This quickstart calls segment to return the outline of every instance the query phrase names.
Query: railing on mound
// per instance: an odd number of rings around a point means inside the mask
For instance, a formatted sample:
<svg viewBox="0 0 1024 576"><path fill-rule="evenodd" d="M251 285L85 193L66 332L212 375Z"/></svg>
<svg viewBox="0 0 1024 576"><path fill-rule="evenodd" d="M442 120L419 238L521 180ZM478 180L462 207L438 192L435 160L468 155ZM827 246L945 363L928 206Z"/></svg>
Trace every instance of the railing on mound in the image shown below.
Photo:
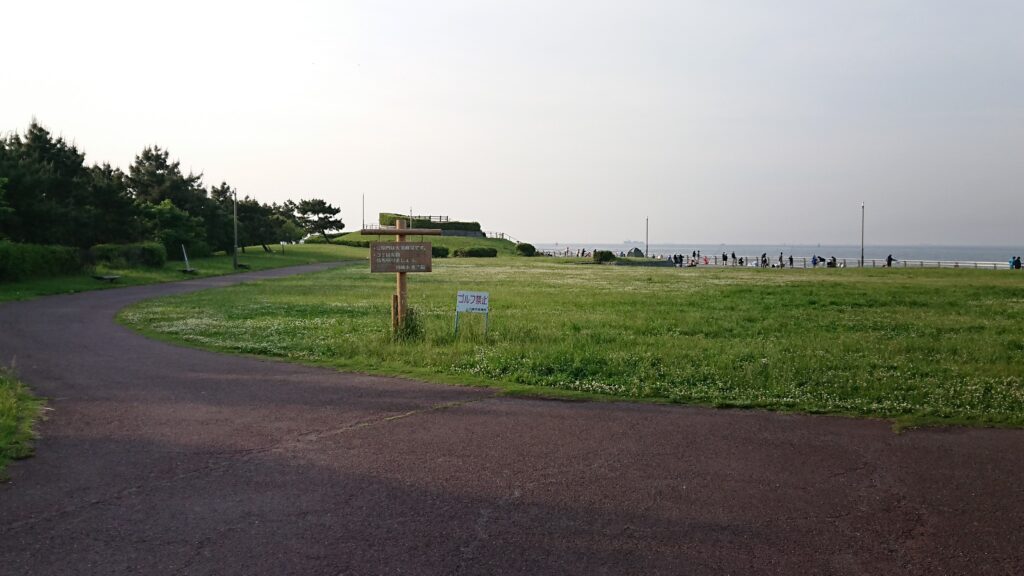
<svg viewBox="0 0 1024 576"><path fill-rule="evenodd" d="M485 236L489 238L508 240L517 244L521 243L517 239L505 233L501 232L484 232Z"/></svg>

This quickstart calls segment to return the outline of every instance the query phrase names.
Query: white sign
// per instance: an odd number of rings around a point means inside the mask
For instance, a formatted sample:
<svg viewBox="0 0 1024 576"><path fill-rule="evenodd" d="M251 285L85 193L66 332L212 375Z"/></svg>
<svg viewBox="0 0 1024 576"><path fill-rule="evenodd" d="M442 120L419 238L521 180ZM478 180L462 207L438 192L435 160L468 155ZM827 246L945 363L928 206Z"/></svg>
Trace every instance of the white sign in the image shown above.
<svg viewBox="0 0 1024 576"><path fill-rule="evenodd" d="M487 292L458 291L456 312L469 312L488 313L489 309L489 296Z"/></svg>

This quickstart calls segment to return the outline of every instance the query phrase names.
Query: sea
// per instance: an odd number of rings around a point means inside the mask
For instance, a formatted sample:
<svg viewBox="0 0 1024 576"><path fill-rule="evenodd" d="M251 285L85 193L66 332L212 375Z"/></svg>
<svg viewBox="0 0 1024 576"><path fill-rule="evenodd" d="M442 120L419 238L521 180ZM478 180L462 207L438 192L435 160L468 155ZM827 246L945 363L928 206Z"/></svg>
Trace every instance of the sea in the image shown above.
<svg viewBox="0 0 1024 576"><path fill-rule="evenodd" d="M826 258L835 257L839 259L859 259L861 247L856 245L724 244L652 244L649 249L651 256L661 257L676 254L691 255L695 250L710 257L724 253L747 258L758 257L765 252L771 260L777 259L780 252L787 257L791 255L796 258L817 256ZM913 260L959 262L1006 262L1015 256L1024 256L1024 245L1015 246L950 246L928 245L864 245L864 256L866 260L884 260L890 253L896 260ZM615 253L626 252L635 247L644 250L644 242L626 242L615 244L590 244L581 242L574 243L537 244L536 248L543 251L562 252L568 251L573 254L578 250L583 249L589 252L595 250L609 250Z"/></svg>

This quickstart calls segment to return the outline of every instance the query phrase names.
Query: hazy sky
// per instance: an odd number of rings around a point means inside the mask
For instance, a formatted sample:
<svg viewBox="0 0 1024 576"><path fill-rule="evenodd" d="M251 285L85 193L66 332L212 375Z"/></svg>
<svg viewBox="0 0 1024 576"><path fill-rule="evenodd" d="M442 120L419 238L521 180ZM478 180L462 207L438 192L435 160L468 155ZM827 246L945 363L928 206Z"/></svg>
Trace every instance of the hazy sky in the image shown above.
<svg viewBox="0 0 1024 576"><path fill-rule="evenodd" d="M1024 3L1020 0L863 0L551 1L193 2L0 0L3 85L0 89L0 131L24 130L32 117L80 145L90 162L108 162L126 169L144 145L159 144L212 185L222 180L263 201L319 196L342 207L348 230L360 227L360 196L365 193L368 222L381 210L451 215L533 242L612 242L643 238L645 217L650 216L652 243L858 243L861 200L867 203L867 243L1024 244Z"/></svg>

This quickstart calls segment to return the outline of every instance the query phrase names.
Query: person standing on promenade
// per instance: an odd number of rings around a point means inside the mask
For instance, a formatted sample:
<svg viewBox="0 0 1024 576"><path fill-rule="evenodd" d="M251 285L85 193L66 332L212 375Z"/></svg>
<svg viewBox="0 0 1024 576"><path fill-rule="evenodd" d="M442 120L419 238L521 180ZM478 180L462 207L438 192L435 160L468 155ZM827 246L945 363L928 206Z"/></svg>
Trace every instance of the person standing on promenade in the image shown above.
<svg viewBox="0 0 1024 576"><path fill-rule="evenodd" d="M893 258L892 254L889 254L886 259L886 267L891 268L894 261L897 261Z"/></svg>
<svg viewBox="0 0 1024 576"><path fill-rule="evenodd" d="M794 259L792 255L793 254L791 254L788 259L789 267L792 268L793 268L794 264Z"/></svg>

